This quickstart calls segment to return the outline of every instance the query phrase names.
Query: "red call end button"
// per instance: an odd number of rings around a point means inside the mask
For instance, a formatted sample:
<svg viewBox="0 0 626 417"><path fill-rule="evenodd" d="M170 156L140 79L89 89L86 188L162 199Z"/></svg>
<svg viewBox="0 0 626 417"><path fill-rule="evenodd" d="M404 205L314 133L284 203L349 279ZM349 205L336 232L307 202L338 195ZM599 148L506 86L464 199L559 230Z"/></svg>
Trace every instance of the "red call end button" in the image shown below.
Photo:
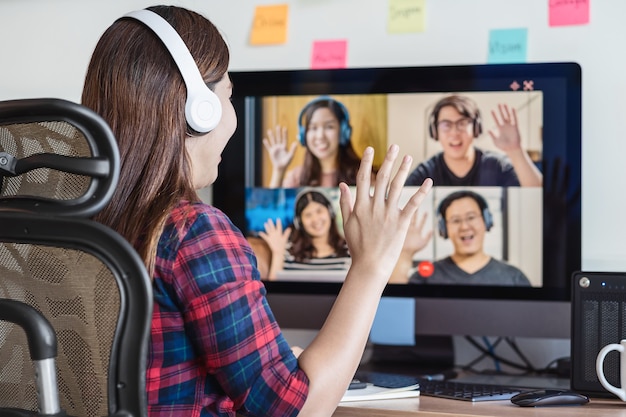
<svg viewBox="0 0 626 417"><path fill-rule="evenodd" d="M418 264L417 269L419 275L426 278L431 276L433 274L434 270L434 266L431 262L427 261L423 261Z"/></svg>

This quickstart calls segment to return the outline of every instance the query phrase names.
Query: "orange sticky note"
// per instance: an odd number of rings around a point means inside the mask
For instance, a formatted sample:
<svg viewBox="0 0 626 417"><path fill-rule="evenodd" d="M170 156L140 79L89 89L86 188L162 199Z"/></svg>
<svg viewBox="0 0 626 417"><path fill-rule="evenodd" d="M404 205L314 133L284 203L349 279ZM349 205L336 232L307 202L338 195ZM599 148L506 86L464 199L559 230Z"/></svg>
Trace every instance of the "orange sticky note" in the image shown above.
<svg viewBox="0 0 626 417"><path fill-rule="evenodd" d="M288 12L288 4L279 5L257 6L255 12L254 20L250 37L250 43L253 45L260 45L283 44L286 42L287 34Z"/></svg>
<svg viewBox="0 0 626 417"><path fill-rule="evenodd" d="M321 69L346 68L347 40L336 40L334 41L315 41L313 45L311 61L311 69Z"/></svg>
<svg viewBox="0 0 626 417"><path fill-rule="evenodd" d="M549 0L549 26L558 26L589 24L590 5L590 0Z"/></svg>

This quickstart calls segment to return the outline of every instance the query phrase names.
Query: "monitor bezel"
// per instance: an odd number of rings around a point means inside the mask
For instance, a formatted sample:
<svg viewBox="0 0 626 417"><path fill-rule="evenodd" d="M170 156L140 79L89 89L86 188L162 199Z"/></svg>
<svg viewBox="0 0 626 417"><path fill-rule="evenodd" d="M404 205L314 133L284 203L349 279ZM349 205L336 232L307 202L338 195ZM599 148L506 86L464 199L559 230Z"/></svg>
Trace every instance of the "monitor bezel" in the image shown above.
<svg viewBox="0 0 626 417"><path fill-rule="evenodd" d="M485 80L503 79L501 80L544 78L556 77L564 80L567 97L564 110L567 116L567 128L566 161L570 169L568 187L572 196L567 214L567 272L560 281L564 286L546 286L539 288L502 287L488 286L470 286L391 284L386 287L384 296L407 297L552 301L569 301L571 297L569 275L580 268L581 262L581 121L581 68L576 62L549 63L443 66L421 67L391 67L318 70L292 70L234 71L229 73L234 86L232 101L239 118L238 127L223 155L219 178L213 187L213 204L227 213L238 227L244 229L244 186L247 175L258 175L258 172L246 173L245 166L259 166L253 162L258 149L246 142L246 132L255 121L246 120L246 96L340 94L396 93L410 92L507 91L486 89ZM268 293L283 294L336 295L341 287L341 283L305 282L265 282ZM547 269L545 263L551 261L544 256L544 274Z"/></svg>

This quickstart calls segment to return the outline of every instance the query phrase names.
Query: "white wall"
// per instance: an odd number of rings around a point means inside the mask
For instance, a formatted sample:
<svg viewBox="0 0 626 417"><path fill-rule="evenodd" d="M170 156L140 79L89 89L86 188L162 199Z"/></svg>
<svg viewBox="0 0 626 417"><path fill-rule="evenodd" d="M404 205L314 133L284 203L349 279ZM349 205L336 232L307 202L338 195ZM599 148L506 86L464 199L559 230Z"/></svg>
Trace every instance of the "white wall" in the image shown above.
<svg viewBox="0 0 626 417"><path fill-rule="evenodd" d="M552 28L548 26L547 0L528 0L524 2L509 0L426 0L427 21L425 33L387 35L386 26L387 2L379 0L289 0L264 2L248 0L181 0L172 2L206 14L224 33L232 49L232 70L288 68L307 68L310 63L311 43L315 40L348 39L348 67L478 64L486 64L489 30L524 27L528 29L528 62L575 61L581 65L583 76L583 269L626 270L626 222L624 215L626 196L625 132L621 110L626 108L626 55L622 46L626 31L623 19L626 14L626 3L622 0L604 0L591 2L591 16L589 25ZM118 17L131 10L159 3L154 1L135 0L1 0L0 5L0 99L50 96L79 101L83 78L91 51L102 32ZM248 46L249 31L256 5L289 3L288 39L286 45L259 47Z"/></svg>

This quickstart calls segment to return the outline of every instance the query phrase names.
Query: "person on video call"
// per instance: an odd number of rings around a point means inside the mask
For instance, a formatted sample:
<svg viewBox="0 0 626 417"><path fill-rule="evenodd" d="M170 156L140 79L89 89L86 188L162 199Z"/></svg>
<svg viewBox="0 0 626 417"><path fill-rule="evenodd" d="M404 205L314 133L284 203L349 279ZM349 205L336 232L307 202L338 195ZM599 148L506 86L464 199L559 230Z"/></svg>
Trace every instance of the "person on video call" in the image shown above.
<svg viewBox="0 0 626 417"><path fill-rule="evenodd" d="M433 184L429 179L404 205L400 204L401 192L413 159L406 155L394 175L400 148L391 144L375 183L370 182L375 150L366 147L358 173L355 197L345 183L339 184L343 228L353 261L326 322L306 349L290 348L269 308L253 252L243 235L222 211L201 201L196 191L216 182L222 152L235 131L237 119L231 100L232 86L228 72L230 52L220 32L205 16L177 6L154 6L117 20L100 36L88 66L81 102L102 116L114 132L121 157L119 184L109 204L95 218L115 230L136 248L153 280L154 307L149 350L146 360L146 399L149 416L331 416L353 377L362 356L379 301L402 246L410 221ZM187 99L199 95L209 106L193 107L203 113L185 112ZM173 56L190 56L197 66L183 66L180 72ZM187 92L185 78L195 78L197 91ZM165 46L180 37L183 43L173 47L177 53L172 55ZM170 34L165 36L151 30L154 25Z"/></svg>
<svg viewBox="0 0 626 417"><path fill-rule="evenodd" d="M267 278L271 280L275 279L277 272L283 269L313 269L317 270L340 269L348 269L351 260L346 242L340 232L336 222L336 216L330 200L321 190L306 188L298 193L295 199L295 204L293 228L288 227L283 230L280 218L275 222L269 218L265 224L265 231L258 234L267 243L272 253L269 273Z"/></svg>
<svg viewBox="0 0 626 417"><path fill-rule="evenodd" d="M421 275L419 269L410 276L409 282L417 284L501 285L506 286L531 286L530 282L521 270L505 262L497 260L484 252L484 243L485 235L493 225L493 218L486 201L481 195L469 190L462 190L450 194L441 201L437 210L438 220L438 229L440 236L451 241L454 248L452 255L434 262L431 276ZM396 282L401 282L401 277L408 277L414 254L423 248L431 237L432 233L423 234L424 216L410 230L394 275Z"/></svg>
<svg viewBox="0 0 626 417"><path fill-rule="evenodd" d="M351 139L352 129L350 123L348 110L342 103L328 96L321 96L305 104L298 117L298 141L292 142L291 146L287 147L288 139L287 128L282 126L276 126L274 130L269 129L263 143L272 163L272 173L269 188L293 188L303 186L335 187L341 182L345 182L349 185L354 185L360 160L352 146ZM293 159L298 143L305 147L304 165L299 165L290 170L286 170Z"/></svg>
<svg viewBox="0 0 626 417"><path fill-rule="evenodd" d="M523 186L538 187L542 185L542 175L521 145L516 110L504 104L498 106L498 111L491 111L496 127L488 132L495 145L503 154L486 150L482 150L474 145L474 139L482 134L482 124L480 112L475 102L468 97L457 95L450 95L436 103L429 118L429 135L441 144L443 150L417 166L407 180L406 185L419 185L427 177L432 178L436 186Z"/></svg>

